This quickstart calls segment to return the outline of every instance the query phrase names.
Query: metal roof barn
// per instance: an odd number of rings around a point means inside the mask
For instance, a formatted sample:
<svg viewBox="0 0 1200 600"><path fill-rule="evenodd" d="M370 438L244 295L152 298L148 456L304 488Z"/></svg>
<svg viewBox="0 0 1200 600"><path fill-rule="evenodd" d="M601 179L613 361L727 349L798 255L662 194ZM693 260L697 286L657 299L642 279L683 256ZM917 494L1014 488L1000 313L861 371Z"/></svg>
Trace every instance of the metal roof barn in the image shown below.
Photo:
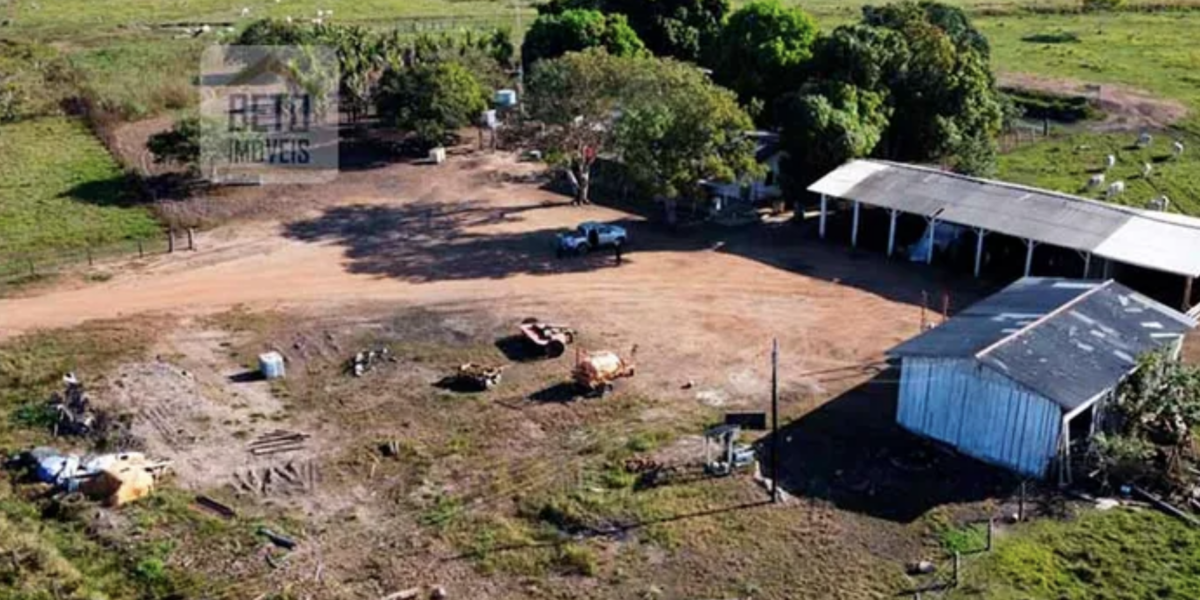
<svg viewBox="0 0 1200 600"><path fill-rule="evenodd" d="M1136 370L1139 356L1165 347L1177 354L1184 335L1197 325L1194 320L1116 283L1048 278L1024 278L989 298L970 307L944 324L893 348L888 354L901 359L901 381L897 420L905 428L952 445L965 454L1033 476L1044 476L1055 460L1070 448L1070 420L1084 413L1094 418L1123 379Z"/></svg>
<svg viewBox="0 0 1200 600"><path fill-rule="evenodd" d="M1049 244L1070 249L1109 260L1186 277L1189 281L1200 274L1200 219L1115 205L1085 198L1000 181L969 177L926 167L875 160L854 160L840 166L807 189L822 196L821 232L824 236L827 196L853 201L855 216L853 241L856 245L859 203L886 209L893 215L889 254L893 249L896 214L907 213L923 216L931 223L930 234L939 222L974 228L979 238L976 253L976 276L985 233L997 232L1027 241L1026 276L1036 244Z"/></svg>

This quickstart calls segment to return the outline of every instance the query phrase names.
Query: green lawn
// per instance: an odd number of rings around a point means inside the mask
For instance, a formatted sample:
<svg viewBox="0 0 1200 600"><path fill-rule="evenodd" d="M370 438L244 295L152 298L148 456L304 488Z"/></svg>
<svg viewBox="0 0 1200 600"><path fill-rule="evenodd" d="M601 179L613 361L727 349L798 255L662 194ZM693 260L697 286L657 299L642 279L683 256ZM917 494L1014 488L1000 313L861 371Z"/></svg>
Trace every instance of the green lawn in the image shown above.
<svg viewBox="0 0 1200 600"><path fill-rule="evenodd" d="M120 206L122 200L131 199L130 191L117 165L104 147L80 121L67 118L44 118L0 126L0 214L0 256L14 253L79 247L153 235L159 227L146 208Z"/></svg>
<svg viewBox="0 0 1200 600"><path fill-rule="evenodd" d="M1073 522L1042 520L1010 530L997 539L994 552L970 558L964 566L964 585L949 597L956 599L1005 600L1141 600L1151 598L1200 598L1200 532L1172 518L1151 510L1138 511L1114 510L1107 512L1087 512Z"/></svg>

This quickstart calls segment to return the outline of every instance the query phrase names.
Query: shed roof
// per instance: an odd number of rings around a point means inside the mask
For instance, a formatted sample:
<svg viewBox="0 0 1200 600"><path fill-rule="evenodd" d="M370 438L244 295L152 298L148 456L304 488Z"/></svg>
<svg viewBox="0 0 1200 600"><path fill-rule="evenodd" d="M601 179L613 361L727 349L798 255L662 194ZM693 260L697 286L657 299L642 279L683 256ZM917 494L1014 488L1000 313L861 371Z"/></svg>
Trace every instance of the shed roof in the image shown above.
<svg viewBox="0 0 1200 600"><path fill-rule="evenodd" d="M890 350L889 355L904 357L970 358L1057 403L1066 412L1114 387L1135 368L1139 356L1175 340L1197 325L1192 319L1112 281L1101 282L1051 278L1023 278L994 295L968 308L941 326L928 331Z"/></svg>
<svg viewBox="0 0 1200 600"><path fill-rule="evenodd" d="M1098 256L1128 264L1190 277L1200 276L1200 219L1110 204L1076 196L999 181L964 176L926 167L875 160L854 160L839 167L809 187L809 191L938 219L943 221L1092 253Z"/></svg>

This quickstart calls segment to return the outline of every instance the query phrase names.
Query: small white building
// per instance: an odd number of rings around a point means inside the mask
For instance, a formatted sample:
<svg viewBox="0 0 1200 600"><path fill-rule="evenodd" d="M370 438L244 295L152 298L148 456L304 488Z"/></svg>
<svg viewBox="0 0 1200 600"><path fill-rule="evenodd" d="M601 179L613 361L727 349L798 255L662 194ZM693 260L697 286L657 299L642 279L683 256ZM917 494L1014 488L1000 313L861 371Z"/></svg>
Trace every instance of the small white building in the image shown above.
<svg viewBox="0 0 1200 600"><path fill-rule="evenodd" d="M1072 440L1090 437L1117 386L1136 369L1140 355L1164 348L1178 354L1184 335L1197 324L1191 318L1132 291L1116 282L1026 277L932 329L890 350L889 355L900 359L901 375L896 421L907 430L946 443L966 455L1033 477L1047 477L1059 458L1069 460Z"/></svg>
<svg viewBox="0 0 1200 600"><path fill-rule="evenodd" d="M709 190L713 205L714 215L753 207L757 203L781 197L783 192L780 184L781 162L785 153L781 150L779 133L756 131L745 134L755 141L756 160L768 169L763 177L747 183L739 183L703 182L704 187Z"/></svg>

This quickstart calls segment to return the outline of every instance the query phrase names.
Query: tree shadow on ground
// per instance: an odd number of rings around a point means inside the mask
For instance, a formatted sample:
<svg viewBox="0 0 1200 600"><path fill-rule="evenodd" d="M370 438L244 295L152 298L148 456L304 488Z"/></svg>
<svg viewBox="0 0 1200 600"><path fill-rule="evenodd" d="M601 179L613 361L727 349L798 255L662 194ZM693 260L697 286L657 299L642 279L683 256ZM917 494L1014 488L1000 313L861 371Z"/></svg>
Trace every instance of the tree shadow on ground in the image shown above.
<svg viewBox="0 0 1200 600"><path fill-rule="evenodd" d="M843 509L901 523L910 523L938 506L1007 497L1020 485L1020 479L1016 475L939 447L932 442L904 430L895 423L898 370L888 368L872 379L842 394L783 427L779 432L780 485L793 496L824 499ZM764 473L769 473L772 437L768 435L761 440Z"/></svg>
<svg viewBox="0 0 1200 600"><path fill-rule="evenodd" d="M295 222L285 226L285 236L306 242L338 244L344 246L350 272L389 277L412 282L503 278L519 274L542 275L617 267L613 253L603 249L583 256L558 258L556 254L556 235L566 229L546 229L528 232L481 233L474 229L518 222L522 213L551 209L560 205L552 202L532 203L516 207L493 207L482 201L473 200L454 204L419 202L400 206L360 205L333 207L314 219ZM635 250L662 249L664 243L675 246L680 244L651 234L649 226L641 222L617 221L629 230Z"/></svg>

